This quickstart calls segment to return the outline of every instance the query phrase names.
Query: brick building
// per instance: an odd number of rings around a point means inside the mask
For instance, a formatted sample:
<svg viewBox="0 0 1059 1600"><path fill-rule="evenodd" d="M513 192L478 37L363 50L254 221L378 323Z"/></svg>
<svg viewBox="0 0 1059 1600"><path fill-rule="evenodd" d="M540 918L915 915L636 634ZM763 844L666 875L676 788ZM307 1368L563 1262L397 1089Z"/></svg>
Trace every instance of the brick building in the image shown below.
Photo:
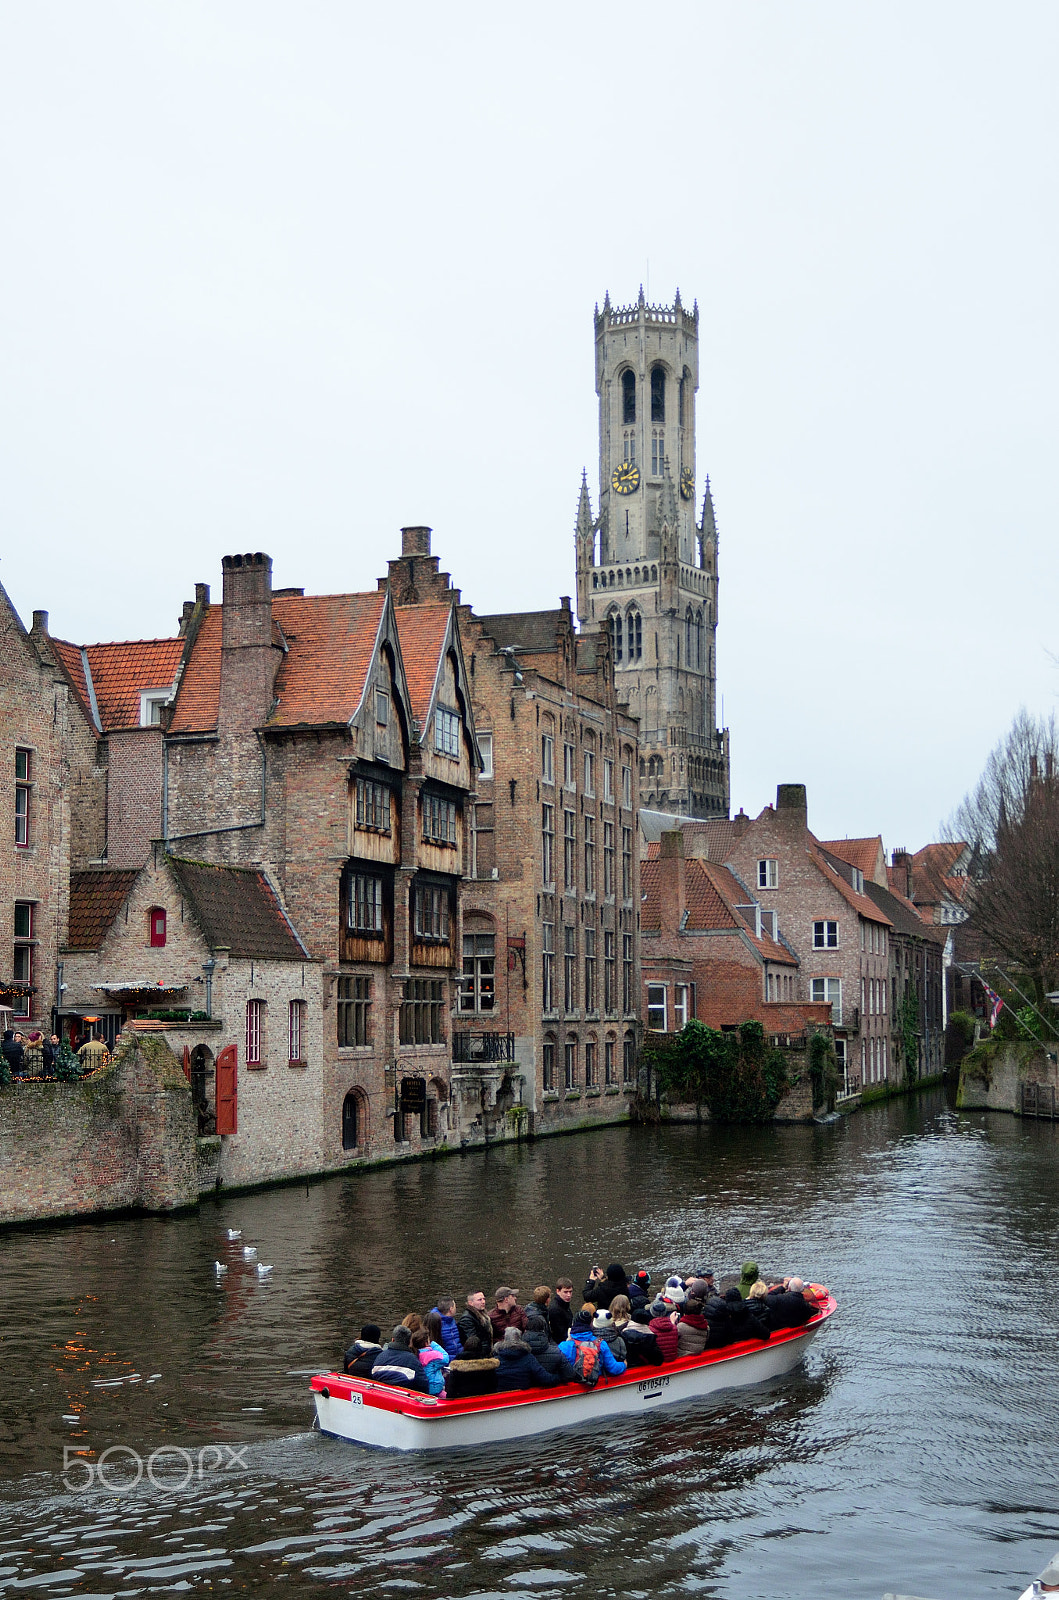
<svg viewBox="0 0 1059 1600"><path fill-rule="evenodd" d="M639 1029L640 964L637 728L618 697L609 638L603 630L576 634L568 598L557 610L478 617L463 607L460 620L471 661L472 701L485 764L479 778L469 877L464 887L463 973L459 1027L505 1041L523 1076L523 1102L534 1131L621 1116L636 1088ZM476 1062L459 1067L473 1100L482 1074ZM493 1048L471 1043L467 1053Z"/></svg>

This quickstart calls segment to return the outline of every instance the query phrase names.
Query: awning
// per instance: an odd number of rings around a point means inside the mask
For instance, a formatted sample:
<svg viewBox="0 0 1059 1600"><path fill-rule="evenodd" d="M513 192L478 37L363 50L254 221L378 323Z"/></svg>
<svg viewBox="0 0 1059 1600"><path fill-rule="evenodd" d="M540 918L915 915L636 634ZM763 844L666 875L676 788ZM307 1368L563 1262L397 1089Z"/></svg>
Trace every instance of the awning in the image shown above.
<svg viewBox="0 0 1059 1600"><path fill-rule="evenodd" d="M187 993L188 983L170 984L146 980L129 980L95 984L90 986L93 992L98 992L116 996L129 995L173 995Z"/></svg>

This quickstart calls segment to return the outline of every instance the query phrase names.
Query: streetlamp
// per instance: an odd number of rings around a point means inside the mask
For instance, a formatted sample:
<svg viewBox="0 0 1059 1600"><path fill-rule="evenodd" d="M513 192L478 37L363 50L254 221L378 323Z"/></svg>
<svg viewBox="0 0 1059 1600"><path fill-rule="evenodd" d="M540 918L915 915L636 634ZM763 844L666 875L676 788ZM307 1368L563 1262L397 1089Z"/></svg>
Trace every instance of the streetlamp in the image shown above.
<svg viewBox="0 0 1059 1600"><path fill-rule="evenodd" d="M212 986L213 974L217 964L215 958L211 954L203 965L202 970L205 976L205 1006L207 1019L212 1019Z"/></svg>

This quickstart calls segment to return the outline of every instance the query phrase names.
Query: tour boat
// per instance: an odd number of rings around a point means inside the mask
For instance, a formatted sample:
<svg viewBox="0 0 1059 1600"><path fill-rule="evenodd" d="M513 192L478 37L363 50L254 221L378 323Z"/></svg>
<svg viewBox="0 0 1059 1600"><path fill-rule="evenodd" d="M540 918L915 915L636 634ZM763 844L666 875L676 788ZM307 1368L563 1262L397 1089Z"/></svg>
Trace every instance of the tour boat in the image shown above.
<svg viewBox="0 0 1059 1600"><path fill-rule="evenodd" d="M593 1390L572 1384L552 1388L509 1391L454 1401L335 1373L316 1374L311 1381L319 1428L325 1434L364 1444L402 1451L461 1447L499 1442L694 1400L726 1388L755 1384L787 1374L800 1363L809 1344L837 1308L831 1295L809 1322L800 1328L777 1331L768 1342L742 1342L654 1367L636 1367L617 1377L602 1376Z"/></svg>

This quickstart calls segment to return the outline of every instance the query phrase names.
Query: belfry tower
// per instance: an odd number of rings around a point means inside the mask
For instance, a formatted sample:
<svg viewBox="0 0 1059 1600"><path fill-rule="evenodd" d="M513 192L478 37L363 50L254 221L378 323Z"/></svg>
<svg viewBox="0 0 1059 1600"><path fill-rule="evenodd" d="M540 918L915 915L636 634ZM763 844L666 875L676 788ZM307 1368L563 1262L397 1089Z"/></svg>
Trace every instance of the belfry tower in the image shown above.
<svg viewBox="0 0 1059 1600"><path fill-rule="evenodd" d="M647 305L642 287L636 305L613 308L608 297L595 313L596 389L599 399L600 500L598 517L593 519L587 481L583 474L576 526L578 612L582 625L605 623L610 634L619 692L640 720L642 805L700 817L728 816L730 792L728 734L716 727L717 536L708 478L703 486L702 523L696 523L695 395L698 387L698 308L686 311L677 292L673 307Z"/></svg>

